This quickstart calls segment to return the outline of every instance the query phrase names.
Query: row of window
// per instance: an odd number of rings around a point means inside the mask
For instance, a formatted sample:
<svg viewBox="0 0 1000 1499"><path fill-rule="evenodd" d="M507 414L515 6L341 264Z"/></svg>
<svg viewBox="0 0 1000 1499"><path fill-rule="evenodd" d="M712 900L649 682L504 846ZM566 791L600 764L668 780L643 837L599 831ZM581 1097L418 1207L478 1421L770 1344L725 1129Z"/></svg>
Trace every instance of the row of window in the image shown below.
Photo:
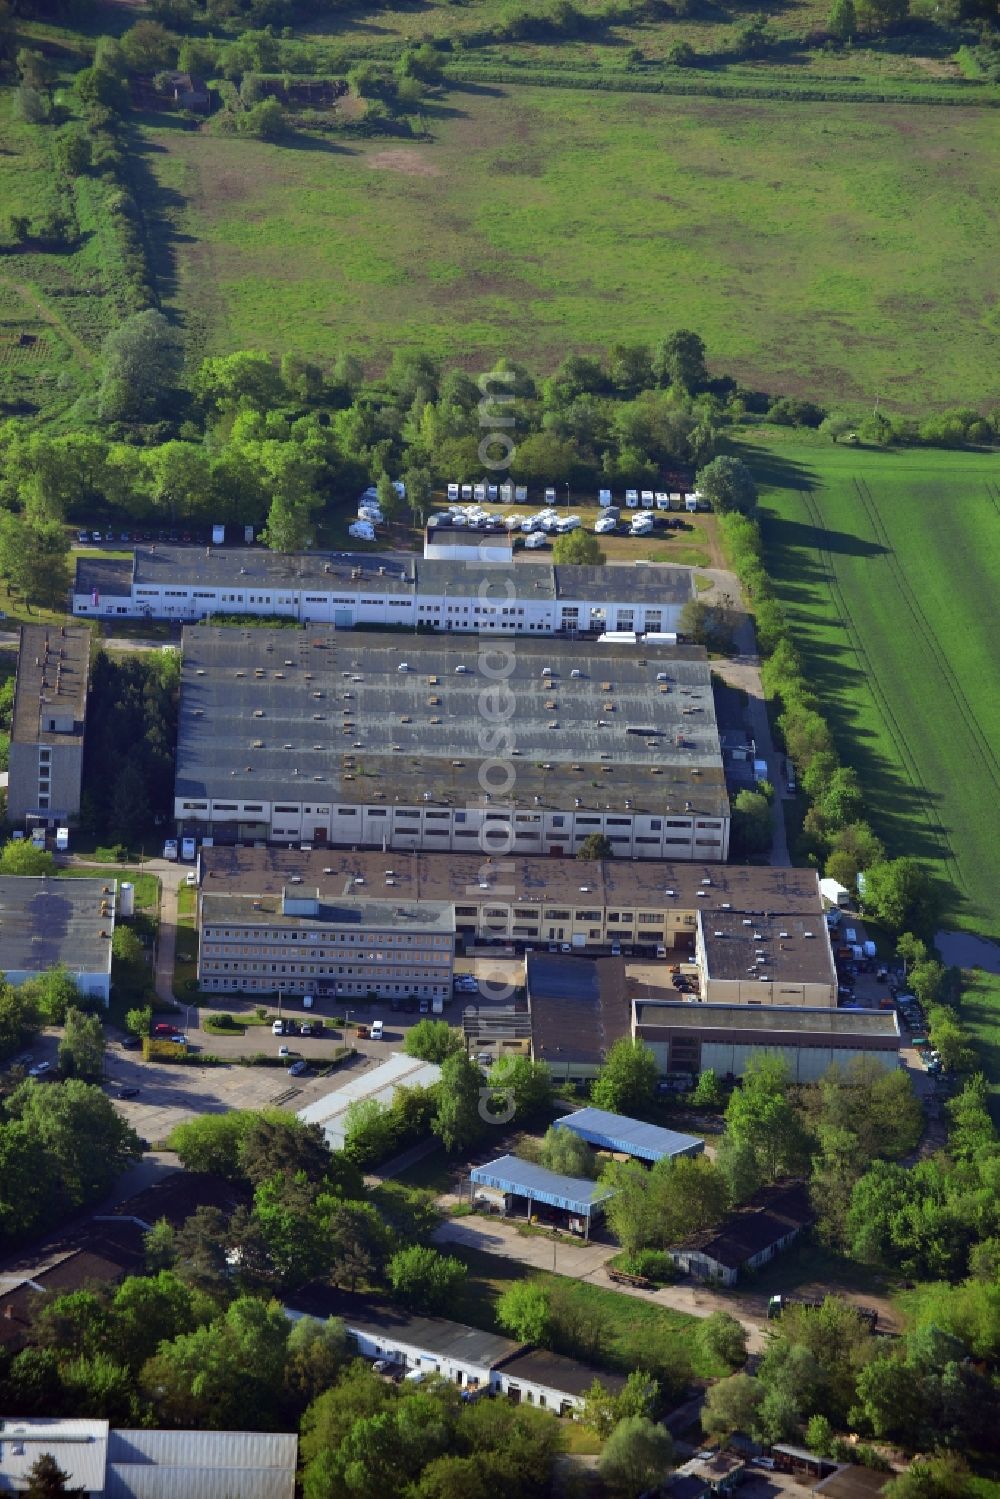
<svg viewBox="0 0 1000 1499"><path fill-rule="evenodd" d="M411 947L418 943L422 949L447 947L451 939L446 935L379 933L317 933L292 929L284 931L220 928L208 926L205 930L205 940L219 943L223 941L248 943L253 940L274 943L299 942L313 944L320 942L336 942L354 947L378 945ZM325 956L327 950L311 947L316 956Z"/></svg>

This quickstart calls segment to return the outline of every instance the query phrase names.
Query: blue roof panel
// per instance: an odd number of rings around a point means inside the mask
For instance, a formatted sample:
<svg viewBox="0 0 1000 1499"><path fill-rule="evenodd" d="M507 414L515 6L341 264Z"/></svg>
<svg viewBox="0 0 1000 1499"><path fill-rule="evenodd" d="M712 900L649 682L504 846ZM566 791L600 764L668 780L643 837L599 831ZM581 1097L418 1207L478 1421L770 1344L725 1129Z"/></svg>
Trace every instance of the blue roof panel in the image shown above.
<svg viewBox="0 0 1000 1499"><path fill-rule="evenodd" d="M613 1195L609 1189L593 1181L564 1176L512 1155L506 1155L471 1170L471 1180L475 1183L516 1195L530 1197L536 1201L588 1217L595 1207Z"/></svg>
<svg viewBox="0 0 1000 1499"><path fill-rule="evenodd" d="M653 1162L680 1155L695 1155L704 1151L704 1142L700 1138L653 1125L597 1108L584 1108L555 1121L556 1127L568 1129L593 1146Z"/></svg>

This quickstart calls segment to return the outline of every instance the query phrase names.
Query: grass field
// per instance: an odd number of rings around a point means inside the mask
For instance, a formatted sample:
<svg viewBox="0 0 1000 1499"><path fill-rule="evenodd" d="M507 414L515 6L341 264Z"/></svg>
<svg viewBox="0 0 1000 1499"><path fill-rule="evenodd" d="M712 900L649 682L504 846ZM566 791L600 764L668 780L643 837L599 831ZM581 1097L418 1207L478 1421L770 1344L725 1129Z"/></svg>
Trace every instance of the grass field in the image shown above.
<svg viewBox="0 0 1000 1499"><path fill-rule="evenodd" d="M253 346L325 358L344 346L381 366L398 346L420 347L467 366L510 354L544 371L571 349L599 349L682 324L702 332L717 367L767 389L835 400L880 390L883 400L907 409L974 400L998 346L995 287L989 244L993 206L984 164L995 137L996 116L990 110L685 100L483 85L456 89L425 113L435 140L426 144L299 141L277 146L168 128L146 128L147 164L158 182L162 254L177 275L172 299L195 354ZM928 204L933 205L933 232L918 232Z"/></svg>
<svg viewBox="0 0 1000 1499"><path fill-rule="evenodd" d="M72 252L56 253L30 245L8 248L0 259L0 398L13 409L39 409L49 417L64 414L81 393L92 390L100 342L116 321L116 309L107 293L101 264L103 225L93 178L81 178L75 186L73 207L80 227L80 240ZM0 87L0 199L6 216L24 215L33 226L61 200L51 152L53 128L26 126L17 113L14 89Z"/></svg>
<svg viewBox="0 0 1000 1499"><path fill-rule="evenodd" d="M627 1372L635 1368L668 1373L680 1362L689 1364L694 1374L705 1378L717 1377L729 1371L704 1356L695 1335L700 1319L646 1301L562 1276L530 1271L518 1262L451 1245L449 1252L455 1253L468 1267L469 1277L454 1310L455 1319L491 1331L496 1331L495 1308L498 1297L515 1281L527 1277L559 1291L566 1298L571 1314L602 1327L602 1364Z"/></svg>
<svg viewBox="0 0 1000 1499"><path fill-rule="evenodd" d="M954 894L951 920L985 935L1000 934L1000 856L994 815L1000 786L1000 664L994 625L997 578L1000 574L1000 463L996 456L919 450L888 453L778 437L757 460L762 477L767 561L844 755L861 773L873 820L894 854L910 853L930 862Z"/></svg>

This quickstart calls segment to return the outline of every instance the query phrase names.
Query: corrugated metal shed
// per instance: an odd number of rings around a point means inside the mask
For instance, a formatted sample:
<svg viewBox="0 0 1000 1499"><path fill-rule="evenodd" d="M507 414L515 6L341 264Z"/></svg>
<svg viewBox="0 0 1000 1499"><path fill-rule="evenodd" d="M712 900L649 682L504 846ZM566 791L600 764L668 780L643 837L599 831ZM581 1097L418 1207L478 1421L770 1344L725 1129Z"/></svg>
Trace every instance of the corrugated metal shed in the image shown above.
<svg viewBox="0 0 1000 1499"><path fill-rule="evenodd" d="M297 1437L293 1434L221 1431L171 1431L113 1430L109 1435L105 1499L236 1499L293 1499L297 1456Z"/></svg>
<svg viewBox="0 0 1000 1499"><path fill-rule="evenodd" d="M28 1472L39 1457L48 1454L56 1460L72 1486L83 1487L88 1494L102 1494L105 1481L105 1460L109 1436L107 1421L63 1419L3 1419L0 1431L0 1493L20 1493L26 1488Z"/></svg>
<svg viewBox="0 0 1000 1499"><path fill-rule="evenodd" d="M555 1121L555 1127L569 1130L593 1146L652 1162L676 1156L697 1155L705 1149L703 1139L595 1108L585 1108Z"/></svg>
<svg viewBox="0 0 1000 1499"><path fill-rule="evenodd" d="M385 1106L390 1105L398 1087L430 1087L439 1080L442 1071L438 1065L400 1053L393 1053L387 1061L373 1070L353 1078L340 1088L325 1095L299 1111L297 1117L305 1123L321 1125L331 1150L341 1148L344 1142L348 1110L353 1102L373 1100Z"/></svg>
<svg viewBox="0 0 1000 1499"><path fill-rule="evenodd" d="M521 1196L586 1217L590 1216L595 1208L613 1195L610 1190L593 1181L564 1176L512 1155L506 1155L471 1171L471 1180L475 1183L514 1195Z"/></svg>

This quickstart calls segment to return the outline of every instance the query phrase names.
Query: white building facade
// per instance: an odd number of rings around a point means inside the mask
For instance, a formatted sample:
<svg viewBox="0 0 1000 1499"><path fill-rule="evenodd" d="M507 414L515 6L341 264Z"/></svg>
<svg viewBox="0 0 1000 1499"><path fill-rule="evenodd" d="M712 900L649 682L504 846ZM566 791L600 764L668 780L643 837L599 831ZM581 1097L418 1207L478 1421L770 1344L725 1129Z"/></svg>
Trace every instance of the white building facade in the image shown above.
<svg viewBox="0 0 1000 1499"><path fill-rule="evenodd" d="M695 595L690 568L639 563L631 567L580 567L538 563L511 564L451 557L404 563L367 555L309 553L290 557L256 548L208 548L152 546L136 548L132 561L112 562L79 557L73 594L73 614L85 618L145 618L194 623L216 614L242 614L334 625L339 629L389 625L466 633L541 634L618 631L644 633L676 633L682 608Z"/></svg>

